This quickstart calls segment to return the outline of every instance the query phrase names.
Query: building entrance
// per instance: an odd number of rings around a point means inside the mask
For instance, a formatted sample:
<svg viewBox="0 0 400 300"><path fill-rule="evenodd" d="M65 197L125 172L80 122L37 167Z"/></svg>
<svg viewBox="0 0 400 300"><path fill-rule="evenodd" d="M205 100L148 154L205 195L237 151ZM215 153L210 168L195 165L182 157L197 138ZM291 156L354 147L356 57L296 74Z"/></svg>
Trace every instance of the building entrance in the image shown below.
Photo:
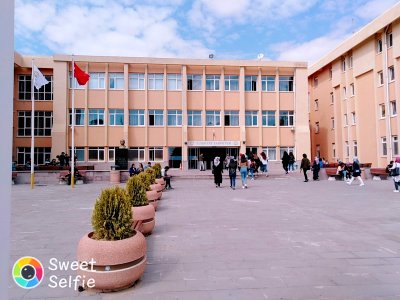
<svg viewBox="0 0 400 300"><path fill-rule="evenodd" d="M227 155L233 156L237 159L239 151L239 148L233 147L235 148L217 147L213 147L209 148L189 148L188 153L189 169L199 169L200 167L199 160L200 154L203 154L205 162L206 170L212 169L212 163L215 157L218 156L220 157L222 164L225 159Z"/></svg>

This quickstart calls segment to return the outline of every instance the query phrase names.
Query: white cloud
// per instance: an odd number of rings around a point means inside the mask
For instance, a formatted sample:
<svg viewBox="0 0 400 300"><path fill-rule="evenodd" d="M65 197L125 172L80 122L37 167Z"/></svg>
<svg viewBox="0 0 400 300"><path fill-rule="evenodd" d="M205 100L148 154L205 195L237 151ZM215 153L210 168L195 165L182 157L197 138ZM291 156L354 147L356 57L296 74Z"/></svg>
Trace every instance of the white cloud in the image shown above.
<svg viewBox="0 0 400 300"><path fill-rule="evenodd" d="M372 0L370 1L369 1L365 4L361 6L355 11L356 15L364 19L372 20L397 3L398 3L398 0Z"/></svg>
<svg viewBox="0 0 400 300"><path fill-rule="evenodd" d="M16 0L16 36L28 45L39 41L54 53L101 55L130 56L175 57L193 57L206 58L211 51L198 40L192 39L185 39L180 35L178 23L172 16L176 5L180 4L182 0L175 0L163 1L163 5L155 6L150 6L145 3L151 1L138 1L138 4L133 6L134 2L126 0L115 2L111 2L103 0L88 0L63 2L52 0L32 0L28 1ZM31 46L32 52L38 48Z"/></svg>

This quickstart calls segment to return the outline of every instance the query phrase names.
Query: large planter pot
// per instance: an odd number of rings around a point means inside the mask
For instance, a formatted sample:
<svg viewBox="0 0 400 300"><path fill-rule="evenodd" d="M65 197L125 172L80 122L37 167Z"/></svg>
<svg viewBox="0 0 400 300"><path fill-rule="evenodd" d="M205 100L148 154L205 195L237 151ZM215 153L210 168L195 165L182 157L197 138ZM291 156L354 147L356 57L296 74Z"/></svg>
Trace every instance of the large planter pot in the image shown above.
<svg viewBox="0 0 400 300"><path fill-rule="evenodd" d="M96 240L92 238L93 232L83 236L79 242L77 252L77 258L79 262L89 262L94 259L93 271L90 266L85 270L78 269L78 275L85 276L86 282L90 278L94 278L95 284L94 289L104 291L114 291L124 289L133 285L143 274L145 270L147 258L146 253L147 248L145 238L141 232L134 230L134 236L123 240L111 241L106 241Z"/></svg>
<svg viewBox="0 0 400 300"><path fill-rule="evenodd" d="M110 183L117 184L119 184L121 180L121 177L120 170L111 170L110 173Z"/></svg>
<svg viewBox="0 0 400 300"><path fill-rule="evenodd" d="M133 229L138 230L144 234L145 235L151 234L155 226L155 209L153 205L149 204L148 205L135 207L132 208L132 212L134 221L132 225Z"/></svg>
<svg viewBox="0 0 400 300"><path fill-rule="evenodd" d="M165 186L165 182L164 178L157 178L156 181L156 183L161 184L164 189Z"/></svg>
<svg viewBox="0 0 400 300"><path fill-rule="evenodd" d="M159 193L155 191L151 190L152 191L146 191L146 194L149 204L153 205L155 210L157 210L158 205Z"/></svg>
<svg viewBox="0 0 400 300"><path fill-rule="evenodd" d="M158 192L162 192L163 188L164 187L160 184L156 183L155 184L151 184L150 187L152 190L156 190Z"/></svg>

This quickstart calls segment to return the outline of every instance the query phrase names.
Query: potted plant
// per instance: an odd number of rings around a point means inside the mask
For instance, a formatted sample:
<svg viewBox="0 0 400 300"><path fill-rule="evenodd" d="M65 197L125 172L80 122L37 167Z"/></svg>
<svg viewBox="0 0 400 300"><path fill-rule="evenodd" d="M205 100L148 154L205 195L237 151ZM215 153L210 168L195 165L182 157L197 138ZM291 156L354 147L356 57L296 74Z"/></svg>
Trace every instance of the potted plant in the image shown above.
<svg viewBox="0 0 400 300"><path fill-rule="evenodd" d="M92 223L93 231L83 236L79 242L77 252L77 258L80 263L94 261L94 263L87 268L78 270L79 275L87 279L94 278L94 288L103 291L111 291L120 290L132 286L144 273L147 259L146 254L146 240L141 232L132 229L132 212L131 203L126 194L125 190L119 187L104 189L100 195L95 204L92 216Z"/></svg>
<svg viewBox="0 0 400 300"><path fill-rule="evenodd" d="M144 185L146 193L146 196L148 200L148 202L154 206L155 210L157 210L158 205L157 201L160 197L159 193L155 190L152 190L150 186L151 184L151 180L149 176L145 173L143 172L136 176L139 178L139 179Z"/></svg>
<svg viewBox="0 0 400 300"><path fill-rule="evenodd" d="M165 188L165 182L163 177L162 176L161 169L161 165L158 163L156 163L153 167L154 171L155 169L156 177L156 183L158 183L162 185L163 189Z"/></svg>
<svg viewBox="0 0 400 300"><path fill-rule="evenodd" d="M162 193L163 187L161 184L156 183L156 173L154 169L152 168L148 168L147 170L146 168L145 174L149 176L150 180L150 185L151 189L156 190L158 192Z"/></svg>
<svg viewBox="0 0 400 300"><path fill-rule="evenodd" d="M146 196L146 189L144 183L136 176L132 176L128 181L126 185L126 193L128 198L131 202L134 222L133 221L132 227L137 230L141 232L145 235L151 234L152 230L154 229L155 223L155 209L153 205L150 205Z"/></svg>

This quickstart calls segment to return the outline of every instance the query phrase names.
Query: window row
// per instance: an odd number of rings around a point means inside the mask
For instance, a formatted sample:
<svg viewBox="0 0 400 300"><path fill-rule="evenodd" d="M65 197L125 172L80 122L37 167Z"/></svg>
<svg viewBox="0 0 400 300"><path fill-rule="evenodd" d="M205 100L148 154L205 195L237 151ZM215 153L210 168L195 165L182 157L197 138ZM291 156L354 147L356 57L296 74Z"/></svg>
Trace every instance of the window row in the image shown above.
<svg viewBox="0 0 400 300"><path fill-rule="evenodd" d="M32 100L32 94L31 75L18 75L18 100ZM34 87L34 97L35 101L53 101L53 76L44 76L50 82L43 86L38 90Z"/></svg>
<svg viewBox="0 0 400 300"><path fill-rule="evenodd" d="M34 136L51 136L51 132L53 123L53 112L49 111L35 111L34 122ZM26 136L31 136L32 126L32 111L18 111L18 123L17 135L21 137Z"/></svg>
<svg viewBox="0 0 400 300"><path fill-rule="evenodd" d="M85 147L75 147L75 154L77 157L77 161L105 161L106 159L105 155L106 151L104 147L88 147L88 156L86 160L85 153ZM144 162L145 158L145 148L143 147L128 148L128 161L135 161ZM149 147L148 152L147 161L163 161L163 147ZM108 147L108 161L115 161L115 151L116 147ZM71 147L69 150L71 156Z"/></svg>
<svg viewBox="0 0 400 300"><path fill-rule="evenodd" d="M398 136L392 136L392 145L391 143L392 149L392 155L398 155L399 153ZM388 148L386 135L385 137L381 137L381 145L382 155L384 156L388 155Z"/></svg>
<svg viewBox="0 0 400 300"><path fill-rule="evenodd" d="M89 119L88 126L103 126L105 123L105 114L104 109L89 109L88 115ZM129 110L129 126L145 126L146 123L145 118L146 117L145 110ZM148 110L147 119L148 117L148 126L164 126L164 110ZM124 110L120 109L109 109L109 126L120 126L124 125ZM182 126L182 110L167 110L167 126ZM205 111L205 126L221 126L221 111ZM202 111L198 110L188 110L187 122L188 126L203 126L202 117ZM224 111L224 126L239 126L239 111ZM279 126L294 126L294 111L279 111ZM262 111L262 126L276 126L276 111ZM258 126L258 111L245 111L245 126ZM80 126L85 125L85 109L75 109L75 125ZM72 109L69 112L69 125L72 125Z"/></svg>
<svg viewBox="0 0 400 300"><path fill-rule="evenodd" d="M205 89L209 91L221 91L221 84L224 84L225 91L239 91L239 75L224 75L224 83L221 83L221 75L206 75L205 80ZM246 91L257 91L261 89L261 91L276 91L276 75L261 76L261 87L259 87L257 81L258 76L254 75L245 76L244 87ZM145 81L145 73L129 73L128 78L128 90L143 90L146 88ZM147 89L152 90L164 90L164 74L160 73L149 73L147 76ZM105 89L106 81L104 72L90 72L89 89ZM109 90L124 90L124 73L109 73L108 86ZM203 75L195 74L187 74L187 90L194 91L199 91L203 90ZM166 89L172 91L176 90L178 91L182 90L182 74L167 74L166 79ZM294 76L279 76L279 82L278 91L289 92L294 90ZM74 83L74 88L79 89L85 88L79 85L75 78ZM70 73L69 80L70 88L72 85L72 73Z"/></svg>

